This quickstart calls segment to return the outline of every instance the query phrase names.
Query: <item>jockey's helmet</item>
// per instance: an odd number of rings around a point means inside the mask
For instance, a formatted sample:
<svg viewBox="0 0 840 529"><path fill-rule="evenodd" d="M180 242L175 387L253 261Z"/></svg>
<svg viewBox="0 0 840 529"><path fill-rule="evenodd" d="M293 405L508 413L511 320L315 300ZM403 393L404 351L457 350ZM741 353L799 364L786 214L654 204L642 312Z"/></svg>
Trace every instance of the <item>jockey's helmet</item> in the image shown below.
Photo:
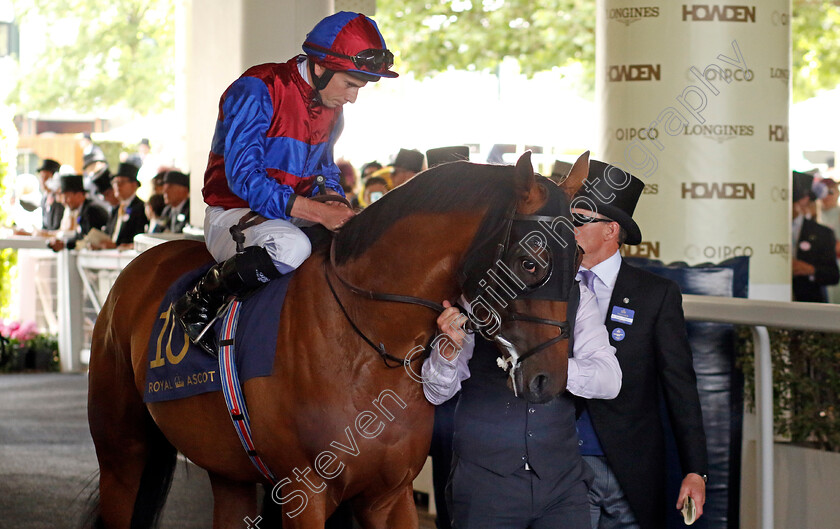
<svg viewBox="0 0 840 529"><path fill-rule="evenodd" d="M328 70L320 77L313 76L316 89L320 91L327 85L334 71L345 72L364 81L375 82L382 77L395 78L399 75L389 69L393 66L394 56L388 49L375 21L360 13L342 11L321 20L307 35L302 47L310 59L310 65L315 62ZM310 73L314 72L310 66Z"/></svg>

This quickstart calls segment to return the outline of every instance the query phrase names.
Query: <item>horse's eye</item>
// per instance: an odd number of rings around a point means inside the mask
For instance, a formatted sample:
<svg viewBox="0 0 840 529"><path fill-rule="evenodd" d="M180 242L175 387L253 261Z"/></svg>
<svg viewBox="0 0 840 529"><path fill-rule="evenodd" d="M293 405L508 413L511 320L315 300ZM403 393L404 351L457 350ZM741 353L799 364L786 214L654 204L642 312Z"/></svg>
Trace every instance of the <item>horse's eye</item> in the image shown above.
<svg viewBox="0 0 840 529"><path fill-rule="evenodd" d="M532 274L536 272L537 267L536 263L532 260L528 259L523 259L521 262L521 266L523 270L527 272Z"/></svg>

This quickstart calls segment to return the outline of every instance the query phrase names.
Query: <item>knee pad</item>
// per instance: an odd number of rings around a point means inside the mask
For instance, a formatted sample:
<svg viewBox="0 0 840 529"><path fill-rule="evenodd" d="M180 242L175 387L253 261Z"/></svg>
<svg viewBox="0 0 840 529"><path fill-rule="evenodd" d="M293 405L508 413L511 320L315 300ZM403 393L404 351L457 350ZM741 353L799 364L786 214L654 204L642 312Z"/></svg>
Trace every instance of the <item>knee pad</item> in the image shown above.
<svg viewBox="0 0 840 529"><path fill-rule="evenodd" d="M251 246L245 248L243 252L236 255L235 260L236 270L245 285L250 288L256 288L282 275L275 266L273 261L265 248L257 246Z"/></svg>

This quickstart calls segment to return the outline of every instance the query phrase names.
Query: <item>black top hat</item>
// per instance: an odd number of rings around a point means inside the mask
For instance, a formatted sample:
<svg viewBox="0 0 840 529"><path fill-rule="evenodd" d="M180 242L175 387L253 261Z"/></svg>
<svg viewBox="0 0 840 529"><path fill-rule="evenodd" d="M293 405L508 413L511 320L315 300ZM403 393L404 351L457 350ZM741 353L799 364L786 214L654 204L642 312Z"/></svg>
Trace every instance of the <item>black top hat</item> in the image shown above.
<svg viewBox="0 0 840 529"><path fill-rule="evenodd" d="M148 147L150 147L150 142L148 138L142 138L138 144L139 145L144 145Z"/></svg>
<svg viewBox="0 0 840 529"><path fill-rule="evenodd" d="M409 171L420 172L422 169L424 159L424 155L419 151L411 149L405 149L401 148L398 153L393 164L393 167L409 170Z"/></svg>
<svg viewBox="0 0 840 529"><path fill-rule="evenodd" d="M597 213L615 221L627 232L626 245L637 245L642 241L639 227L632 218L636 206L645 184L634 176L612 165L596 160L590 160L588 177L575 197L585 197L592 201L596 207ZM588 201L573 201L573 207L584 209L589 209L586 205Z"/></svg>
<svg viewBox="0 0 840 529"><path fill-rule="evenodd" d="M169 171L164 174L163 179L163 184L175 184L190 188L190 179L189 175L184 174L178 171Z"/></svg>
<svg viewBox="0 0 840 529"><path fill-rule="evenodd" d="M129 178L129 179L138 183L137 176L139 169L136 165L128 163L120 163L117 171L114 175L115 178L119 176Z"/></svg>
<svg viewBox="0 0 840 529"><path fill-rule="evenodd" d="M105 159L100 153L96 152L92 152L83 156L83 169L85 169L92 164L97 162L101 162L108 163Z"/></svg>
<svg viewBox="0 0 840 529"><path fill-rule="evenodd" d="M85 192L83 176L81 175L62 175L60 178L60 188L61 192Z"/></svg>
<svg viewBox="0 0 840 529"><path fill-rule="evenodd" d="M111 174L107 166L99 175L94 178L92 182L96 188L99 193L102 194L106 191L111 188Z"/></svg>
<svg viewBox="0 0 840 529"><path fill-rule="evenodd" d="M573 165L573 164L564 161L556 160L554 163L550 177L554 180L561 180L565 179L568 175Z"/></svg>
<svg viewBox="0 0 840 529"><path fill-rule="evenodd" d="M469 161L469 156L470 152L468 146L450 146L448 147L443 147L430 149L426 151L426 156L429 168L431 168L444 163L462 160Z"/></svg>
<svg viewBox="0 0 840 529"><path fill-rule="evenodd" d="M61 166L60 163L55 160L51 159L43 159L41 166L36 170L39 171L45 170L50 172L55 173L59 171Z"/></svg>
<svg viewBox="0 0 840 529"><path fill-rule="evenodd" d="M808 196L811 201L816 200L816 195L813 189L814 176L810 174L796 171L792 171L792 189L791 194L793 202L796 202L807 196Z"/></svg>

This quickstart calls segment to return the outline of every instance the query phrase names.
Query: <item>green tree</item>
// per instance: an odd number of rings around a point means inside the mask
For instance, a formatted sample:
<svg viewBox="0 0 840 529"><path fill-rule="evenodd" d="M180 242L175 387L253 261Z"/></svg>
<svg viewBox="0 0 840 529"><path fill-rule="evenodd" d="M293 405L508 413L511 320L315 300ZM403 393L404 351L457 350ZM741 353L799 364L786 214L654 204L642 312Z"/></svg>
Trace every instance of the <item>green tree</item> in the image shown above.
<svg viewBox="0 0 840 529"><path fill-rule="evenodd" d="M389 46L397 52L401 70L413 72L419 79L451 68L465 70L494 70L505 57L517 58L522 72L528 76L560 66L581 63L587 73L583 79L593 79L588 85L594 84L595 30L595 0L545 0L538 3L530 0L378 0L376 19Z"/></svg>
<svg viewBox="0 0 840 529"><path fill-rule="evenodd" d="M6 107L0 105L0 204L10 204L12 192L10 176L14 168L13 164L15 160L17 137L17 132L11 118L11 114ZM11 287L17 261L17 254L15 250L7 248L0 251L0 317L10 317ZM0 225L6 224L8 214L0 206Z"/></svg>
<svg viewBox="0 0 840 529"><path fill-rule="evenodd" d="M793 50L792 54L793 96L794 101L800 101L812 97L821 90L835 88L840 82L840 0L793 0L792 31Z"/></svg>
<svg viewBox="0 0 840 529"><path fill-rule="evenodd" d="M378 0L377 20L390 47L397 51L401 69L422 78L450 68L469 70L493 70L506 57L513 57L519 61L522 72L527 75L578 62L583 66L582 88L591 98L594 86L596 0L545 0L539 3L528 0ZM793 0L792 29L794 100L806 99L822 89L833 89L840 81L840 0Z"/></svg>
<svg viewBox="0 0 840 529"><path fill-rule="evenodd" d="M45 24L46 50L27 71L22 71L18 85L10 98L20 111L48 112L59 109L83 112L115 106L122 106L143 114L174 105L174 3L167 0L20 0L16 4L18 18L24 24L34 19Z"/></svg>

